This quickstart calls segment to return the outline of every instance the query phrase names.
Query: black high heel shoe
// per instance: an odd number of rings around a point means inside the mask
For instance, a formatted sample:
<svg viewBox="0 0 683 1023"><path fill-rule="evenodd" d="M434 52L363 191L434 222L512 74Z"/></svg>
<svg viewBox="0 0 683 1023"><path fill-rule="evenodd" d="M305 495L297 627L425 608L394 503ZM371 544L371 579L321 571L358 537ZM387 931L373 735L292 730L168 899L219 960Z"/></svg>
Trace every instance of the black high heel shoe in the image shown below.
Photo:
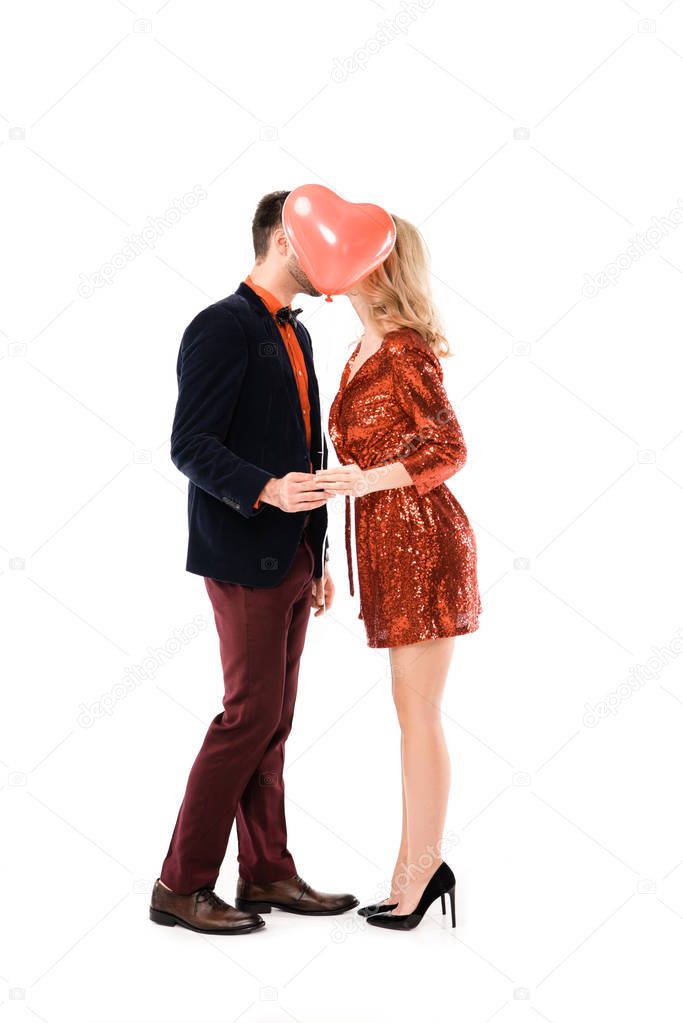
<svg viewBox="0 0 683 1023"><path fill-rule="evenodd" d="M386 929L407 930L415 928L421 921L429 907L437 898L441 899L442 911L445 915L445 895L450 896L452 928L456 926L455 917L455 888L456 880L450 867L444 862L438 868L428 883L415 909L412 913L404 915L395 915L391 913L382 913L368 917L368 924Z"/></svg>
<svg viewBox="0 0 683 1023"><path fill-rule="evenodd" d="M380 913L389 912L398 907L398 903L378 903L376 904L372 904L362 907L357 912L359 916L368 917Z"/></svg>

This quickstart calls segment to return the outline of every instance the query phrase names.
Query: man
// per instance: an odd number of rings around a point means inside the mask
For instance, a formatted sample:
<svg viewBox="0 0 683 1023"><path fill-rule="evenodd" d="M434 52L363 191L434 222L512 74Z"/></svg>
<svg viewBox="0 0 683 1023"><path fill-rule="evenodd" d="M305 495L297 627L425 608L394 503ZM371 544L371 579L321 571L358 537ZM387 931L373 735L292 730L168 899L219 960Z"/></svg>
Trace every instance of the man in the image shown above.
<svg viewBox="0 0 683 1023"><path fill-rule="evenodd" d="M210 933L237 934L260 929L272 907L299 914L324 915L345 912L359 904L353 896L317 893L299 877L287 845L283 781L284 747L292 722L300 661L312 605L317 618L333 601L333 585L326 567L327 494L312 473L327 463L310 335L289 306L297 292L318 295L290 249L282 225L282 207L288 192L274 192L261 199L252 224L256 265L234 294L203 310L185 330L177 362L179 392L171 440L171 460L189 479L189 538L187 570L204 576L219 635L224 684L223 712L213 719L192 769L166 857L153 891L149 916L157 923ZM239 874L235 909L213 892L234 819L237 823Z"/></svg>

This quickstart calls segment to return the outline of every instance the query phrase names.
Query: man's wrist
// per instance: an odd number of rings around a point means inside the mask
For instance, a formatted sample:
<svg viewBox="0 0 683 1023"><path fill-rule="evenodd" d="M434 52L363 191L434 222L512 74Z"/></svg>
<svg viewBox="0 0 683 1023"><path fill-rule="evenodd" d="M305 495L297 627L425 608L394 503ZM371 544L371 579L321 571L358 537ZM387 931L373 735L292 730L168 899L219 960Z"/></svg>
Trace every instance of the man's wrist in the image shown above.
<svg viewBox="0 0 683 1023"><path fill-rule="evenodd" d="M258 501L260 502L278 506L279 500L279 486L280 482L279 478L271 477L272 478L268 481L259 495Z"/></svg>

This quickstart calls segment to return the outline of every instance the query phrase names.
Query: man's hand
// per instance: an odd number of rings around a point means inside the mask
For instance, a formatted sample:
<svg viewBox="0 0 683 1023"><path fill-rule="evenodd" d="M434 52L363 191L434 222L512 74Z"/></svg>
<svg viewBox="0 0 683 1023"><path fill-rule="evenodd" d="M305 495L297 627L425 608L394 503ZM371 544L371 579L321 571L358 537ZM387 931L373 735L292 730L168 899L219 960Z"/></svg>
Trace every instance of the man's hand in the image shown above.
<svg viewBox="0 0 683 1023"><path fill-rule="evenodd" d="M317 608L313 617L318 617L330 609L334 601L335 587L329 572L325 567L323 579L315 579L312 581L311 602L311 607Z"/></svg>
<svg viewBox="0 0 683 1023"><path fill-rule="evenodd" d="M323 481L317 479L311 474L296 472L291 472L281 478L273 478L266 485L259 496L259 500L274 506L285 512L291 513L304 511L311 511L324 505L328 498Z"/></svg>

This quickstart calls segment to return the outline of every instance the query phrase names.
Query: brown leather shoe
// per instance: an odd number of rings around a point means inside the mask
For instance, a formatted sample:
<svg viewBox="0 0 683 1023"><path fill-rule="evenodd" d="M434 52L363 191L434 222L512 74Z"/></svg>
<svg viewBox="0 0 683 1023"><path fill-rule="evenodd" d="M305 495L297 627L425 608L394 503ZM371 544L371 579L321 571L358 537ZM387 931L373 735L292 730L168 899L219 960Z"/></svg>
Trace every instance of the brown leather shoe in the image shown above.
<svg viewBox="0 0 683 1023"><path fill-rule="evenodd" d="M323 916L341 914L358 906L359 902L352 894L331 894L314 891L299 875L294 877L262 885L239 879L237 889L236 906L240 909L253 912L269 913L273 907L286 912L304 915L318 915Z"/></svg>
<svg viewBox="0 0 683 1023"><path fill-rule="evenodd" d="M167 926L179 925L189 929L203 933L224 934L244 934L265 927L265 922L257 913L242 912L229 905L219 898L211 888L204 888L188 895L177 894L169 890L157 879L153 888L149 913L150 919L156 923Z"/></svg>

